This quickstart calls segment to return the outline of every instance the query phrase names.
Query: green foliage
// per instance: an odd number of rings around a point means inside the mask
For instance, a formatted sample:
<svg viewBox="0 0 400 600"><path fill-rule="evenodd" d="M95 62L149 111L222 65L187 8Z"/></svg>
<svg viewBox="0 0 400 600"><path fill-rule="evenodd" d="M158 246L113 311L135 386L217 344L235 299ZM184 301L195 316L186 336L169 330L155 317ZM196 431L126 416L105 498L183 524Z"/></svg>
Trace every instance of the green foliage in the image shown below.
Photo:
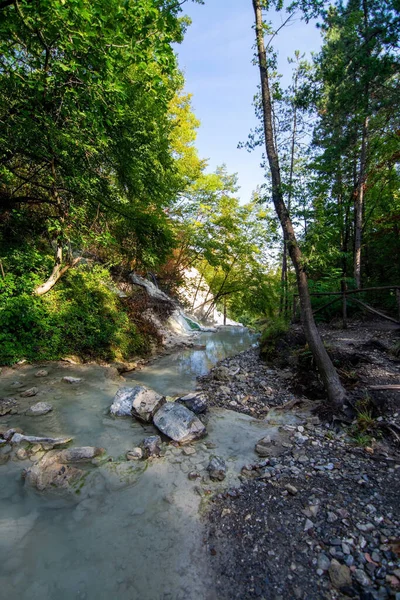
<svg viewBox="0 0 400 600"><path fill-rule="evenodd" d="M58 286L43 297L34 296L31 292L38 280L40 271L47 261L35 253L15 251L5 263L7 270L12 264L26 274L21 277L19 271L7 272L6 277L0 280L0 364L12 364L22 359L33 360L54 360L69 354L74 354L86 359L91 358L110 360L117 357L126 359L146 349L144 341L129 318L120 300L113 290L113 283L107 270L99 267L83 267L69 272ZM33 255L37 260L36 266L38 273L26 271Z"/></svg>
<svg viewBox="0 0 400 600"><path fill-rule="evenodd" d="M260 341L260 350L264 359L269 360L273 360L276 354L276 345L289 330L289 324L284 318L276 318L276 319L269 321L262 331Z"/></svg>

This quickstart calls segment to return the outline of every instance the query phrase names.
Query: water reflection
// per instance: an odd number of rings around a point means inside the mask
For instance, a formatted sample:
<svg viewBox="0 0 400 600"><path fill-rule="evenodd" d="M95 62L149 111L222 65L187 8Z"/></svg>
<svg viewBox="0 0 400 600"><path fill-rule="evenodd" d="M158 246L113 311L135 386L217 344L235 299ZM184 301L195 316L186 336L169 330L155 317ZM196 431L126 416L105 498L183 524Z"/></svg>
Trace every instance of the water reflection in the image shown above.
<svg viewBox="0 0 400 600"><path fill-rule="evenodd" d="M233 327L219 329L216 333L203 332L198 334L195 341L196 345L206 346L204 349L186 349L157 359L153 364L149 364L139 372L136 372L126 378L151 388L164 395L178 395L195 389L197 377L205 374L219 361L228 356L234 355L250 347L256 340L256 336L245 328Z"/></svg>

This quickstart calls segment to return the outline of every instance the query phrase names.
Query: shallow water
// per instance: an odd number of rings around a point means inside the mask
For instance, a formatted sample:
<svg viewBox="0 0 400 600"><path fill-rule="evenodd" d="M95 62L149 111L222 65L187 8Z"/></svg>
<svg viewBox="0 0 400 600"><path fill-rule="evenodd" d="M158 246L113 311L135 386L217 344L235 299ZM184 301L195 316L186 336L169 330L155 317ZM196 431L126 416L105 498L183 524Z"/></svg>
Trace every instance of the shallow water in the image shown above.
<svg viewBox="0 0 400 600"><path fill-rule="evenodd" d="M144 426L129 418L113 418L106 412L118 387L132 383L109 379L109 370L95 365L75 366L52 363L47 366L50 376L43 378L33 377L39 366L25 366L14 370L6 368L0 377L0 397L18 395L20 391L34 385L39 388L38 396L24 400L26 407L42 400L53 404L53 412L41 417L19 415L0 417L0 426L19 426L28 434L60 436L74 435L74 444L103 446L113 461L91 470L80 494L65 495L35 492L23 483L21 472L31 461L11 460L0 468L0 597L10 599L70 600L75 598L137 600L216 600L199 514L201 498L197 489L217 489L219 484L202 485L199 481L189 481L187 475L192 469L204 474L212 453L224 457L228 467L227 485L235 485L242 465L255 459L254 443L265 434L277 435L277 426L283 417L270 414L270 421L260 421L223 409L211 409L207 422L208 436L205 440L215 443L215 449L209 451L202 440L194 444L197 453L186 457L180 448L168 447L165 457L146 462L133 463L123 460L126 451L138 445L146 434L156 433L152 426ZM207 342L207 349L201 358L198 350L158 360L137 375L137 381L152 381L152 387L170 395L194 388L194 373L201 373L216 360L235 351L229 341L235 339L237 353L253 341L242 331L236 335L223 330L220 341L217 334L199 334L198 344ZM81 383L72 386L60 380L65 374L83 378ZM23 386L16 391L15 380Z"/></svg>
<svg viewBox="0 0 400 600"><path fill-rule="evenodd" d="M196 346L206 346L201 349L186 349L159 358L153 363L127 377L127 379L133 379L153 389L159 393L172 396L185 393L194 389L196 385L196 377L204 375L219 361L226 357L231 356L249 348L256 340L256 336L247 329L240 327L228 327L219 329L216 333L202 332L196 335L195 340Z"/></svg>

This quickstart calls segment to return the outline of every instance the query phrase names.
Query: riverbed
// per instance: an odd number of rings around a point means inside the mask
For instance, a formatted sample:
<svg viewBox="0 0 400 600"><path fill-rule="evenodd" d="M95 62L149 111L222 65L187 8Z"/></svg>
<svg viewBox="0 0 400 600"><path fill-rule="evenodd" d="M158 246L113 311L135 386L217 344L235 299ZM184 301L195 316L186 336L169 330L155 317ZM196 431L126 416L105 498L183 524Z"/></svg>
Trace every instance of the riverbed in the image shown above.
<svg viewBox="0 0 400 600"><path fill-rule="evenodd" d="M220 487L236 486L242 464L254 459L254 443L267 433L275 436L282 418L272 412L264 421L223 409L211 409L205 419L209 436L193 445L194 453L186 455L182 449L166 444L163 458L128 463L125 453L139 444L146 435L157 433L152 425L144 425L130 418L113 418L107 413L117 388L141 382L166 395L175 395L195 389L197 375L206 373L218 360L246 349L254 342L254 337L242 328L225 328L216 333L200 333L196 339L196 347L159 358L125 380L115 376L114 371L97 365L75 365L64 363L20 366L14 369L3 369L0 379L0 397L16 397L21 409L40 401L52 403L53 411L44 416L6 415L0 419L1 428L19 427L28 435L73 436L73 445L90 445L104 448L110 460L90 469L80 494L40 493L25 485L20 472L30 464L29 460L19 461L14 454L0 469L0 581L1 597L12 599L68 600L73 598L139 600L216 600L200 516L201 505ZM223 484L188 480L188 473L194 470L203 476L212 455L222 456L228 465L227 478ZM40 390L34 398L20 399L20 393L34 385ZM71 385L61 379L65 376L80 378L80 382ZM42 378L34 376L44 366L49 374Z"/></svg>

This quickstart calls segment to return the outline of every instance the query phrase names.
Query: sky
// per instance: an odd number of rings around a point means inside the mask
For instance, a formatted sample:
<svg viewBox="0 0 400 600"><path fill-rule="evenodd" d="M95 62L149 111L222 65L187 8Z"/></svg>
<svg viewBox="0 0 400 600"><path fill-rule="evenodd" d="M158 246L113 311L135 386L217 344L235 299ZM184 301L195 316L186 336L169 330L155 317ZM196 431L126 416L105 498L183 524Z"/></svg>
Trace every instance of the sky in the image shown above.
<svg viewBox="0 0 400 600"><path fill-rule="evenodd" d="M240 187L239 193L242 202L248 202L257 186L263 184L264 176L261 166L261 148L250 153L245 149L237 149L238 142L246 142L249 133L257 124L252 103L259 81L258 69L252 63L254 52L254 32L253 27L254 15L251 0L206 0L204 5L188 2L184 3L183 10L192 20L182 44L177 47L180 67L184 73L186 82L185 91L193 94L192 104L195 115L201 122L196 143L200 157L208 159L208 171L213 172L218 165L227 164L228 174L237 173ZM311 51L317 51L320 45L320 34L314 24L306 24L296 17L293 23L284 27L274 39L274 46L278 53L278 64L284 85L290 83L290 68L286 59L294 54L297 49L309 57ZM287 13L270 13L274 26L278 27L287 17Z"/></svg>

